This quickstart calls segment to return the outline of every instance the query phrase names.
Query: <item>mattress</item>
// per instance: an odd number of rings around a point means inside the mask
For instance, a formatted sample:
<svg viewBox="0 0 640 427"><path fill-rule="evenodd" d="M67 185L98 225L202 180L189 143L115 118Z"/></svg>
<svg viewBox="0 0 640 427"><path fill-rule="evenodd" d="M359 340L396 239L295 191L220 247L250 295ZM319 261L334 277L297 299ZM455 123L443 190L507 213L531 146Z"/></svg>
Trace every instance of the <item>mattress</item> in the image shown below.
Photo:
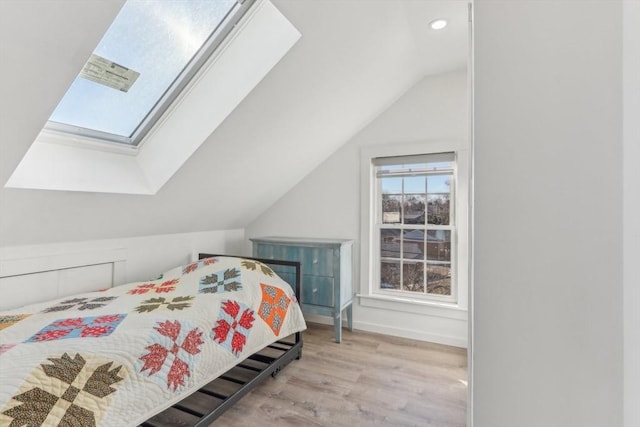
<svg viewBox="0 0 640 427"><path fill-rule="evenodd" d="M289 285L264 264L253 260L229 257L214 257L171 269L155 280L139 282L0 312L0 426L46 425L117 426L137 425L192 393L260 349L282 338L306 328L295 294Z"/></svg>

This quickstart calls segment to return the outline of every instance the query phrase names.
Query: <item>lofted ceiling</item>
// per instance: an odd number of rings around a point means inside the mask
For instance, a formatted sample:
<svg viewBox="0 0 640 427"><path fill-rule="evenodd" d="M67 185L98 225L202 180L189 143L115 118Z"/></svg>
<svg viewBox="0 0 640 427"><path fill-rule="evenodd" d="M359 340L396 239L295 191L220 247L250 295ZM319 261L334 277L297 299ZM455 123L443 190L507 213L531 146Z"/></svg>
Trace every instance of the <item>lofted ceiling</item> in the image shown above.
<svg viewBox="0 0 640 427"><path fill-rule="evenodd" d="M246 226L425 75L466 67L468 39L466 1L374 0L272 0L302 34L302 38L156 195L149 196L33 190L0 189L0 246L237 228ZM0 182L5 183L123 3L119 0L80 2L68 0L35 1L5 0L0 1L0 100ZM437 17L449 18L449 26L441 32L431 31L427 24Z"/></svg>

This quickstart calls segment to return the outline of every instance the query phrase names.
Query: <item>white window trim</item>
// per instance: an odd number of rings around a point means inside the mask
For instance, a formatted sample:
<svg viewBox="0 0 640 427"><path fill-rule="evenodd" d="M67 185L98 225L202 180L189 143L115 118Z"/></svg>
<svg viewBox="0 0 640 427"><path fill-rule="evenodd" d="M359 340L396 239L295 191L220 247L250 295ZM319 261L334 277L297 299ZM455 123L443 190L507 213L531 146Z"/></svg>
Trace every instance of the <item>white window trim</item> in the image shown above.
<svg viewBox="0 0 640 427"><path fill-rule="evenodd" d="M106 148L100 143L86 144L86 138L45 130L39 134L6 184L5 188L20 188L152 195L157 193L161 188L292 47L302 36L269 0L258 0L255 4L144 138L138 148L125 146ZM261 53L257 58L255 52Z"/></svg>
<svg viewBox="0 0 640 427"><path fill-rule="evenodd" d="M456 208L457 182L456 162L454 160L453 165L453 181L450 196L452 196L451 210L452 220L449 225L419 224L384 224L379 216L375 216L383 213L379 211L380 201L379 197L382 193L381 180L374 177L374 197L375 199L370 208L374 213L374 222L372 229L373 234L375 238L371 243L371 253L376 254L380 253L381 246L380 238L382 229L396 229L401 231L405 229L429 229L434 230L438 229L451 231L451 245L454 250L451 254L449 264L451 268L452 280L451 295L442 295L422 293L408 293L404 290L382 289L377 286L373 287L373 293L379 295L390 298L397 297L401 299L405 299L418 301L422 300L439 302L454 303L457 301L457 286L453 285L457 282L457 274L456 270L457 262L457 253L455 249L457 245L457 227L455 213ZM370 272L371 276L371 281L376 283L380 282L380 271L377 267L374 271ZM420 163L427 160L418 159L423 156L410 156L411 162ZM377 259L377 264L382 263L382 258ZM379 163L375 161L372 158L372 163ZM375 173L376 166L373 167Z"/></svg>
<svg viewBox="0 0 640 427"><path fill-rule="evenodd" d="M361 154L361 225L360 241L361 245L361 277L358 297L362 306L433 315L441 317L458 318L465 316L468 308L469 228L469 151L467 141L444 140L402 144L384 145L363 147ZM375 235L376 223L374 204L376 200L376 179L373 159L383 157L404 156L436 153L455 152L457 169L455 199L455 218L457 242L455 253L456 265L456 301L438 301L434 299L428 300L421 296L413 298L409 295L395 296L379 292L372 269L378 266L374 265L376 244L371 239Z"/></svg>

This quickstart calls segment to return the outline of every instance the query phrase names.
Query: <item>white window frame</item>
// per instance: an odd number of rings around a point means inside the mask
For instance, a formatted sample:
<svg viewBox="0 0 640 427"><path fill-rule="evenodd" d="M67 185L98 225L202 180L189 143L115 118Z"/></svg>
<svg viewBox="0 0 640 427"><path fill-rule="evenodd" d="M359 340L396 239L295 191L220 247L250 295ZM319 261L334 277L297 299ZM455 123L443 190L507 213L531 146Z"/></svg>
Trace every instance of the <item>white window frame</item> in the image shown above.
<svg viewBox="0 0 640 427"><path fill-rule="evenodd" d="M428 230L445 230L450 232L450 242L452 250L449 262L451 270L451 295L441 295L424 292L415 292L391 289L384 289L380 286L381 282L381 268L374 268L371 272L372 282L377 285L373 290L375 294L395 296L437 301L456 302L457 298L456 250L457 236L457 229L455 220L456 202L456 158L455 153L446 153L453 154L451 171L453 179L450 190L450 220L448 225L441 225L429 224L425 217L425 224L411 224L401 223L395 224L383 223L382 218L383 213L381 208L382 196L381 179L376 176L374 184L374 202L371 207L374 211L374 220L373 233L371 237L372 252L374 259L374 265L380 266L383 261L399 261L401 265L401 284L403 275L402 266L407 259L401 254L404 250L404 242L400 246L400 259L381 257L381 229L400 230L401 236L406 229L422 229L427 240ZM438 154L434 153L425 155L417 155L386 157L372 159L373 168L376 175L379 167L378 159L392 159L399 164L422 163L426 160L426 156ZM432 175L431 171L420 175L423 176ZM424 276L426 277L427 271L425 267ZM426 262L426 257L421 262ZM425 240L425 249L427 244Z"/></svg>
<svg viewBox="0 0 640 427"><path fill-rule="evenodd" d="M468 305L469 239L469 151L466 141L440 141L362 147L361 156L361 269L360 291L359 289L360 305L453 318L465 317ZM444 297L427 294L414 295L410 292L382 290L379 286L380 264L380 249L379 226L376 216L379 210L377 206L378 182L376 175L375 159L383 157L414 156L440 153L455 152L455 188L453 192L453 208L451 224L455 224L456 231L452 236L453 253L451 258L452 272L452 295Z"/></svg>

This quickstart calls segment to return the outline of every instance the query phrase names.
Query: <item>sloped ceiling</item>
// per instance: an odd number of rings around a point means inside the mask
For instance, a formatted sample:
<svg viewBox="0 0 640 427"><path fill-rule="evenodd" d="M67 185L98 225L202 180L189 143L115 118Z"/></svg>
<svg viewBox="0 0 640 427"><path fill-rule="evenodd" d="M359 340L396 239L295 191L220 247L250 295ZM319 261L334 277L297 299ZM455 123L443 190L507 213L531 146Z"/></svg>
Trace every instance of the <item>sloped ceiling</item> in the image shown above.
<svg viewBox="0 0 640 427"><path fill-rule="evenodd" d="M276 0L272 1L302 33L301 40L208 139L156 196L146 196L31 190L0 189L0 246L236 228L246 226L423 76L466 66L467 25L465 1L388 1ZM81 2L64 0L42 2L5 0L0 1L0 134L0 183L5 183L119 9L121 0ZM429 30L427 22L442 15L450 19L450 26L439 34Z"/></svg>

